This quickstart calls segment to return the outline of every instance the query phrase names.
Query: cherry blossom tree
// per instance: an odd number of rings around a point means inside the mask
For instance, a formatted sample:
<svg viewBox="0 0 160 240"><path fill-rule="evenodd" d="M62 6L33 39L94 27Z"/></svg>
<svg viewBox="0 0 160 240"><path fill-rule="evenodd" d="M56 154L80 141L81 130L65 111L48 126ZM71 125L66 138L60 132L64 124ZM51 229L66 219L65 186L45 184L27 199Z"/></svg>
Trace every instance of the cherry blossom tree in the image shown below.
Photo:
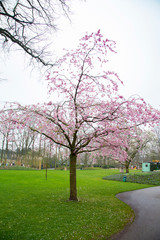
<svg viewBox="0 0 160 240"><path fill-rule="evenodd" d="M126 136L125 140L127 143L125 147L123 148L122 146L122 150L125 151L125 152L127 156L124 162L121 163L125 166L126 173L129 173L129 167L131 163L134 159L136 155L146 147L147 143L151 141L152 140L152 136L151 136L150 132L146 131L144 131L141 129L136 127L132 129L131 129L127 136Z"/></svg>
<svg viewBox="0 0 160 240"><path fill-rule="evenodd" d="M88 152L93 153L97 151L116 155L121 150L119 157L120 161L125 161L127 154L122 148L128 147L128 142L124 140L128 135L128 131L136 126L145 125L157 120L159 116L159 112L146 104L144 100L139 97L134 96L126 100L123 96L119 95L118 90L118 85L123 84L116 72L107 70L108 57L108 52L115 53L115 42L104 38L99 30L97 33L87 34L81 39L77 49L65 51L63 57L58 60L52 73L48 74L46 80L48 83L48 93L51 99L48 103L29 106L22 106L19 104L13 104L10 113L15 127L19 127L28 126L31 130L39 133L49 139L56 144L64 148L68 149L70 161L70 195L69 200L77 201L76 172L76 164L79 154Z"/></svg>

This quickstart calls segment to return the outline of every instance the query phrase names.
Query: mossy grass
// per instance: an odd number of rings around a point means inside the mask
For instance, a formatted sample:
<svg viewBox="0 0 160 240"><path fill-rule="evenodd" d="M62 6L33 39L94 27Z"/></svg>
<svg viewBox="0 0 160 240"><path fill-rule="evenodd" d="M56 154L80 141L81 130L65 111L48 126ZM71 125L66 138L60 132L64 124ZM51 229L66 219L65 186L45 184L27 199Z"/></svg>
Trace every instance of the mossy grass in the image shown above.
<svg viewBox="0 0 160 240"><path fill-rule="evenodd" d="M16 171L4 170L0 170L0 239L3 240L76 240L106 239L121 230L134 214L131 208L119 200L115 197L116 193L149 187L152 185L144 185L132 183L127 183L103 180L103 176L118 174L119 170L98 169L93 171L81 170L77 170L77 185L79 202L68 201L69 195L69 171L53 170L48 171L48 180L45 179L45 171L26 171L14 170Z"/></svg>

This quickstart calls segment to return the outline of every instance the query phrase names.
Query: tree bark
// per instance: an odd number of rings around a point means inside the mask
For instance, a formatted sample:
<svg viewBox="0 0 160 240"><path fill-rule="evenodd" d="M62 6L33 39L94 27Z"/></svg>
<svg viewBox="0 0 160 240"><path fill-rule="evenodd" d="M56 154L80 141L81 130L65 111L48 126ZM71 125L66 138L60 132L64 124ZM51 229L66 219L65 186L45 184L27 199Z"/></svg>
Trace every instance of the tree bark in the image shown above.
<svg viewBox="0 0 160 240"><path fill-rule="evenodd" d="M1 164L3 160L4 149L5 137L5 136L6 135L4 135L2 143L1 156Z"/></svg>
<svg viewBox="0 0 160 240"><path fill-rule="evenodd" d="M7 132L6 143L5 156L5 166L7 164L8 150L8 134Z"/></svg>
<svg viewBox="0 0 160 240"><path fill-rule="evenodd" d="M76 179L76 163L77 157L76 155L71 153L70 156L70 196L69 200L76 201L78 201L77 194Z"/></svg>
<svg viewBox="0 0 160 240"><path fill-rule="evenodd" d="M125 161L125 167L126 173L129 173L129 169L130 161Z"/></svg>

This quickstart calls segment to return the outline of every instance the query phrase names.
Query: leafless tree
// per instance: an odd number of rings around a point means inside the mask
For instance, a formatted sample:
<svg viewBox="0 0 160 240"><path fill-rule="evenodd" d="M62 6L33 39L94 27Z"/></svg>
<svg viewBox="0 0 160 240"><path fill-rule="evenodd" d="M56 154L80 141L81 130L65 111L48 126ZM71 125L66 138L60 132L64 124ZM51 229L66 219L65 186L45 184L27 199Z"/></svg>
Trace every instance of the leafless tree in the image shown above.
<svg viewBox="0 0 160 240"><path fill-rule="evenodd" d="M69 7L66 0L4 0L0 0L0 39L1 47L7 47L9 50L13 43L17 47L24 50L30 57L45 66L53 66L53 62L48 58L49 56L47 50L48 46L52 37L48 37L50 33L54 32L57 28L56 23L60 16L65 15L68 17Z"/></svg>

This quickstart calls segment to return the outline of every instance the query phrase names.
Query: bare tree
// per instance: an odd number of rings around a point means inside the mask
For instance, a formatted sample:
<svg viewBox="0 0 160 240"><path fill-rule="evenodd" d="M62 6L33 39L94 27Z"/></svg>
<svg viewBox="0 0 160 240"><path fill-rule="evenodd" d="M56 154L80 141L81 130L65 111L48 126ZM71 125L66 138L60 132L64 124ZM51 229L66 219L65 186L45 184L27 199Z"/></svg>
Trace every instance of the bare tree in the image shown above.
<svg viewBox="0 0 160 240"><path fill-rule="evenodd" d="M56 24L58 19L62 14L68 16L69 8L65 0L11 0L0 0L0 40L3 48L5 47L9 48L13 43L17 47L24 50L32 59L37 61L46 66L53 66L53 64L48 58L49 56L47 50L48 45L51 38L48 34L56 30L57 28Z"/></svg>

